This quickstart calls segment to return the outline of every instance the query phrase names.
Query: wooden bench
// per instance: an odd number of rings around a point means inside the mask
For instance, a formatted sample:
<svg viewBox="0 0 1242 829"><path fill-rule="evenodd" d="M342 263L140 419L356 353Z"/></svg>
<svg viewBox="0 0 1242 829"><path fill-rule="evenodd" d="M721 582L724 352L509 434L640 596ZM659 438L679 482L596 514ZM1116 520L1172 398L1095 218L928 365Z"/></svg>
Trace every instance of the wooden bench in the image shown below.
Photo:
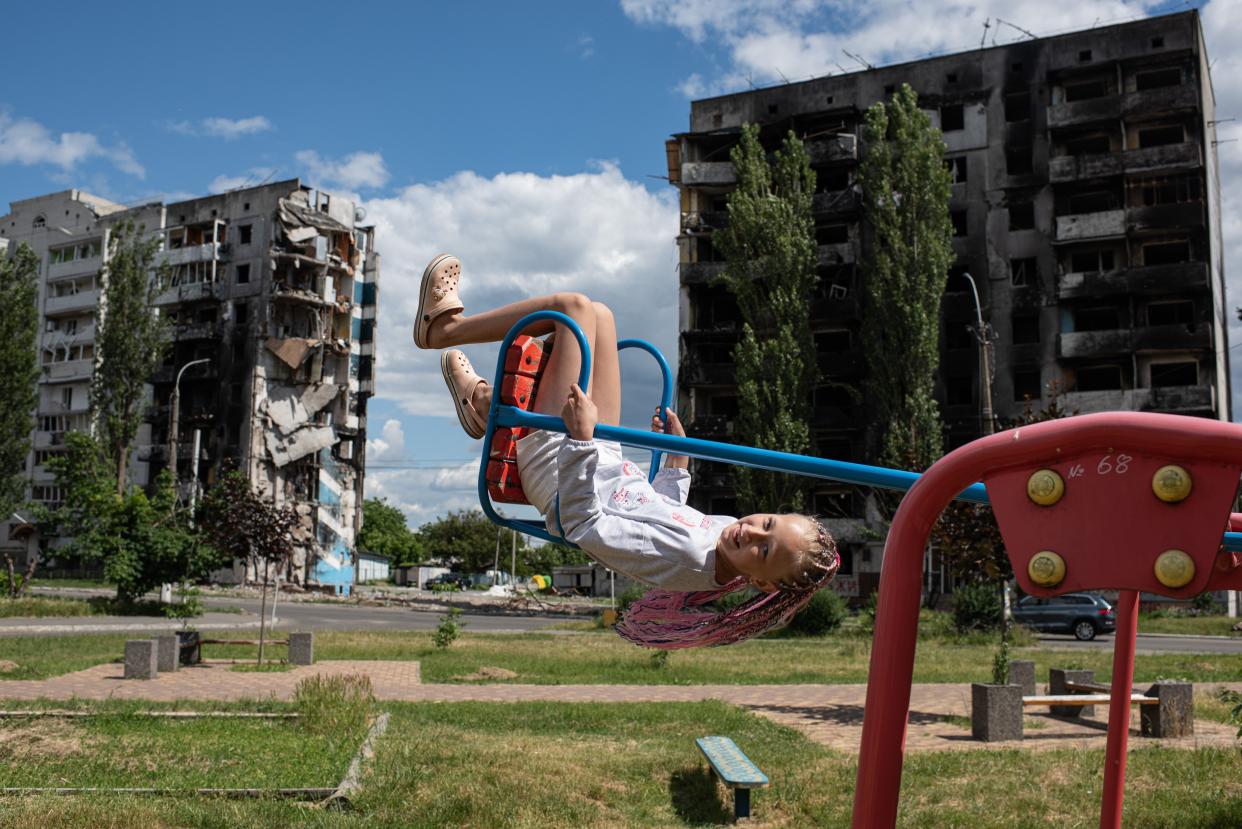
<svg viewBox="0 0 1242 829"><path fill-rule="evenodd" d="M1048 695L1022 696L1022 702L1024 706L1092 706L1098 704L1108 705L1111 700L1110 694L1088 694ZM1157 705L1161 701L1157 698L1140 694L1131 694L1130 704L1149 705Z"/></svg>
<svg viewBox="0 0 1242 829"><path fill-rule="evenodd" d="M736 820L750 817L750 789L767 787L769 783L767 776L742 752L730 738L719 736L709 736L696 739L696 744L710 765L715 775L727 786L734 790L734 812Z"/></svg>

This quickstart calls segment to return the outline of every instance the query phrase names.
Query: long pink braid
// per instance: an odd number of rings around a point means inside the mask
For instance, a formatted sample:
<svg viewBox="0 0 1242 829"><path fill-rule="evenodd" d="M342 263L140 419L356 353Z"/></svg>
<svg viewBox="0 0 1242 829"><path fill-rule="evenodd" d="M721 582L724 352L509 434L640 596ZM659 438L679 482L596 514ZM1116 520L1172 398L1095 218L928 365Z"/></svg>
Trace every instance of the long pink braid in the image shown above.
<svg viewBox="0 0 1242 829"><path fill-rule="evenodd" d="M665 650L730 644L748 639L789 621L819 590L830 582L840 565L840 556L829 536L831 561L821 566L823 574L813 585L804 588L782 589L761 595L732 609L722 612L702 607L725 595L746 588L750 582L744 577L739 577L715 591L681 592L650 590L630 606L614 629L624 638L640 646Z"/></svg>

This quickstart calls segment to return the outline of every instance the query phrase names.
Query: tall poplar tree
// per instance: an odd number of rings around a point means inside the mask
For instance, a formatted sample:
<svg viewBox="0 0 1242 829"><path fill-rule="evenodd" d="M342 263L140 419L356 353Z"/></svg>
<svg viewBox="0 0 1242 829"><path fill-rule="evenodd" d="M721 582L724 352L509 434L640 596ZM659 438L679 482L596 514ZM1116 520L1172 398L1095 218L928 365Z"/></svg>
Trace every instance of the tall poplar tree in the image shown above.
<svg viewBox="0 0 1242 829"><path fill-rule="evenodd" d="M34 427L34 413L37 406L37 387L39 368L37 348L38 311L37 302L38 259L25 243L18 246L12 257L0 255L0 521L6 520L23 502L26 483L26 462L30 447L30 434Z"/></svg>
<svg viewBox="0 0 1242 829"><path fill-rule="evenodd" d="M734 351L739 410L733 435L738 442L760 448L803 454L811 451L812 392L818 374L810 318L811 293L815 283L818 256L811 210L816 178L803 143L791 130L770 163L759 140L759 126L744 124L740 143L730 151L738 183L728 199L729 226L716 234L715 241L727 260L721 280L736 297L743 323L742 336ZM804 508L806 480L792 475L739 467L734 472L741 511Z"/></svg>
<svg viewBox="0 0 1242 829"><path fill-rule="evenodd" d="M864 128L866 154L859 168L866 233L863 261L864 292L861 334L869 370L869 388L873 412L868 439L869 455L881 465L923 470L941 456L943 448L941 419L932 393L939 360L939 306L953 258L949 204L951 180L943 161L944 146L941 135L918 105L917 94L904 83L887 104L880 101L867 110Z"/></svg>
<svg viewBox="0 0 1242 829"><path fill-rule="evenodd" d="M91 403L98 426L100 440L114 465L118 495L124 492L128 457L143 416L144 386L159 366L168 347L167 320L159 316L154 307L156 297L170 281L168 265L156 263L161 241L157 236L145 238L144 228L127 221L114 227L110 236L108 257L100 275L107 285L101 306L96 341L96 362L91 389Z"/></svg>

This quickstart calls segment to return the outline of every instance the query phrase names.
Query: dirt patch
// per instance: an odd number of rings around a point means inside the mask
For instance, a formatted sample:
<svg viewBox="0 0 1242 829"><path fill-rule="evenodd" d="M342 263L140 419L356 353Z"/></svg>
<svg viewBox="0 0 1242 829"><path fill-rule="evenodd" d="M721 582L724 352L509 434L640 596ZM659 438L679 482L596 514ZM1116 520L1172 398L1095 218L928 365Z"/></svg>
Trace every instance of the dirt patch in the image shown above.
<svg viewBox="0 0 1242 829"><path fill-rule="evenodd" d="M483 666L472 674L455 676L452 678L456 681L483 681L488 680L492 681L507 680L511 680L517 678L518 674L511 670L499 667Z"/></svg>
<svg viewBox="0 0 1242 829"><path fill-rule="evenodd" d="M18 663L8 660L0 659L0 673L12 672L20 667Z"/></svg>
<svg viewBox="0 0 1242 829"><path fill-rule="evenodd" d="M11 763L64 758L84 754L93 744L75 723L49 718L20 723L14 721L11 727L0 728L0 761Z"/></svg>

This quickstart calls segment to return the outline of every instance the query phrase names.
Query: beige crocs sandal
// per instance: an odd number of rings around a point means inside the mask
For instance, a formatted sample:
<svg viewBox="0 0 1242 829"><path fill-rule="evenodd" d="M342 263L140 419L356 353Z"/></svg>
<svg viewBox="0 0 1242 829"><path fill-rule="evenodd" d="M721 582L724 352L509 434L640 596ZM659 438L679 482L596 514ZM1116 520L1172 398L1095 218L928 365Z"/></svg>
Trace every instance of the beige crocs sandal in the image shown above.
<svg viewBox="0 0 1242 829"><path fill-rule="evenodd" d="M475 372L463 352L453 349L444 352L441 356L442 373L453 397L460 423L468 435L475 439L480 438L485 434L487 421L486 415L481 415L472 404L473 394L480 383L487 384L485 380Z"/></svg>
<svg viewBox="0 0 1242 829"><path fill-rule="evenodd" d="M441 254L433 259L424 272L421 282L420 295L414 332L415 343L420 348L429 348L427 337L431 322L442 314L463 310L464 306L458 296L457 289L461 267L459 260L450 254Z"/></svg>

